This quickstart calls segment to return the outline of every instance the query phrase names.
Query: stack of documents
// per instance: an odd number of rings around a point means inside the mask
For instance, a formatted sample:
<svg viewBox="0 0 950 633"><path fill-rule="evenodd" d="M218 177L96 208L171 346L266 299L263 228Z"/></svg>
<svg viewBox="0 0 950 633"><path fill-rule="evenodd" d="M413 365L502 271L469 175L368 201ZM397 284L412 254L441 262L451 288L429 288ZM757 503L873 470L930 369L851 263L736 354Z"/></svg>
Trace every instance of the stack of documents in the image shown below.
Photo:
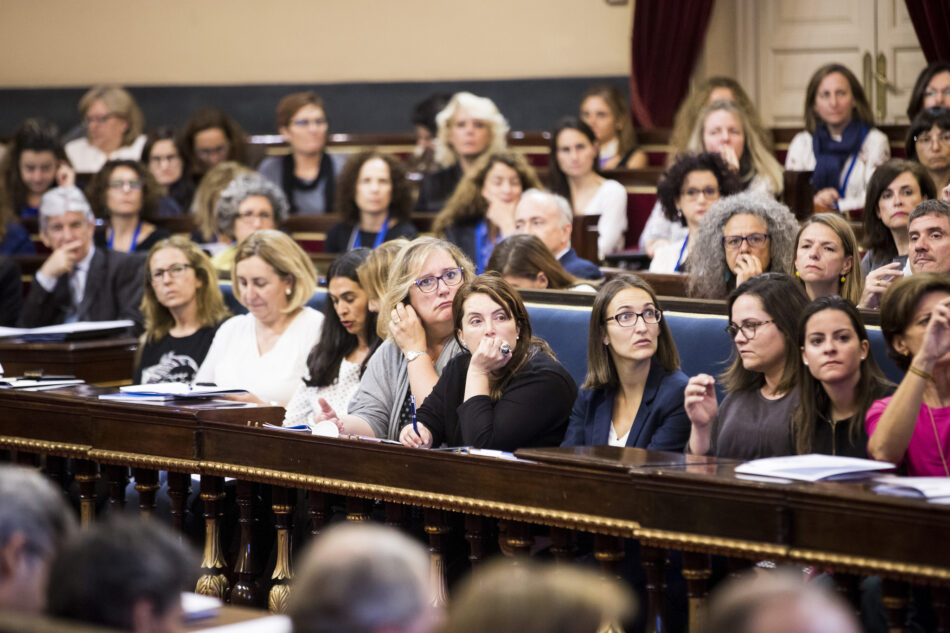
<svg viewBox="0 0 950 633"><path fill-rule="evenodd" d="M155 383L144 385L132 385L120 387L120 393L99 395L99 399L112 401L135 402L159 402L180 399L202 399L218 397L227 395L248 393L243 389L223 389L216 386L205 386L199 385L193 386L186 383Z"/></svg>
<svg viewBox="0 0 950 633"><path fill-rule="evenodd" d="M888 470L895 468L894 464L878 461L849 457L817 454L767 458L747 462L735 468L737 474L812 482L824 480L846 479L862 477L874 472Z"/></svg>
<svg viewBox="0 0 950 633"><path fill-rule="evenodd" d="M130 320L115 320L113 321L85 321L33 328L0 327L0 338L16 338L31 342L59 342L79 340L105 338L124 334L136 324Z"/></svg>
<svg viewBox="0 0 950 633"><path fill-rule="evenodd" d="M940 503L950 503L950 478L944 477L912 477L882 476L876 478L873 490L880 494L923 498Z"/></svg>

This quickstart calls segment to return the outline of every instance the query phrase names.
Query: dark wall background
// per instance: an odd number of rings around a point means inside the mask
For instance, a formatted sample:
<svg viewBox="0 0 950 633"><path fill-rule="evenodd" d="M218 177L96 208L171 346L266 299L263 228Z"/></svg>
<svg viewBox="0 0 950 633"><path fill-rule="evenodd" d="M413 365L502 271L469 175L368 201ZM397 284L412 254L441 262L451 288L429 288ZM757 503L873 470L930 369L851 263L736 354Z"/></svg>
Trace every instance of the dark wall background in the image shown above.
<svg viewBox="0 0 950 633"><path fill-rule="evenodd" d="M162 125L182 126L191 113L203 107L213 106L220 107L232 116L251 134L275 133L274 112L278 101L284 94L314 88L325 101L332 131L358 133L411 131L410 114L415 104L433 93L467 90L493 99L514 130L542 130L551 128L561 116L577 113L580 95L594 83L615 83L628 95L628 78L622 77L579 77L515 80L377 83L291 84L216 86L146 86L129 88L145 115L146 130ZM49 89L0 89L0 137L8 139L22 120L31 116L42 116L55 122L64 134L80 123L76 104L87 88L53 88Z"/></svg>

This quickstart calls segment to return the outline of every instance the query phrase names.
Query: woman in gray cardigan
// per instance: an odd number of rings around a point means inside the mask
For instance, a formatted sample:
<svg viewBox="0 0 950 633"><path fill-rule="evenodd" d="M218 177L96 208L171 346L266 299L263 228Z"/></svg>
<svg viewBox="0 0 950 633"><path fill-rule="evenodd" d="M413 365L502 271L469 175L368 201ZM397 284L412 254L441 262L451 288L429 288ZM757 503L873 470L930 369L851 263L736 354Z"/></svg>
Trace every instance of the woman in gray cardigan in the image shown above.
<svg viewBox="0 0 950 633"><path fill-rule="evenodd" d="M386 339L369 362L361 383L346 412L336 412L322 401L323 418L336 421L341 433L383 438L396 440L400 427L411 420L411 396L418 408L431 391L445 366L460 350L454 338L452 302L459 286L473 277L473 266L458 247L446 241L430 237L421 237L409 243L397 254L391 270L387 292L382 296L377 327L379 335Z"/></svg>

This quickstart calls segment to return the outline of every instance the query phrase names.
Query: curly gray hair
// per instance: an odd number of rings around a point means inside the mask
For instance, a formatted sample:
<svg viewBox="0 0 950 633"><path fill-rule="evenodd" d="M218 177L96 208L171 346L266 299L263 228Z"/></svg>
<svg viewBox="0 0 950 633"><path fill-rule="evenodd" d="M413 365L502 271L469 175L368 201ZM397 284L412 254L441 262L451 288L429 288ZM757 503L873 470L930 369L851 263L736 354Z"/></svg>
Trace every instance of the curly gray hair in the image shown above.
<svg viewBox="0 0 950 633"><path fill-rule="evenodd" d="M276 185L269 180L257 173L237 175L222 192L215 208L215 216L218 232L234 238L234 226L239 207L244 200L252 196L261 196L268 199L274 212L274 220L275 226L279 226L286 218L289 212L289 204L283 191Z"/></svg>
<svg viewBox="0 0 950 633"><path fill-rule="evenodd" d="M724 226L733 216L743 214L753 215L765 223L770 237L770 263L764 272L786 272L794 258L796 233L799 228L798 222L786 206L769 196L757 193L744 192L739 194L723 198L711 207L702 223L694 246L690 248L689 265L690 271L689 296L719 299L725 298L729 292L725 251L722 241Z"/></svg>

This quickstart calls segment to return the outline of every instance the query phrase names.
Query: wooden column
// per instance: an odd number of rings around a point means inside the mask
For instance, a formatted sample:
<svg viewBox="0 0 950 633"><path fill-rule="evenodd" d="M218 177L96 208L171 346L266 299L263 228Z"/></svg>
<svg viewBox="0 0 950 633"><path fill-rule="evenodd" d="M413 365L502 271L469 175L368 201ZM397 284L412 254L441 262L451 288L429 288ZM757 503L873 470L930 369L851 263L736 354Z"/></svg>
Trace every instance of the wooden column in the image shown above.
<svg viewBox="0 0 950 633"><path fill-rule="evenodd" d="M392 502L385 502L385 524L388 526L398 530L404 530L406 525L405 512L405 507L403 504Z"/></svg>
<svg viewBox="0 0 950 633"><path fill-rule="evenodd" d="M230 604L255 607L260 606L262 602L257 582L257 578L261 571L253 536L254 519L253 515L257 486L254 482L239 480L237 484L236 500L239 512L238 520L240 532L240 544L233 575L234 583L230 591Z"/></svg>
<svg viewBox="0 0 950 633"><path fill-rule="evenodd" d="M191 489L191 475L187 473L180 473L168 472L168 493L171 500L171 510L170 510L172 526L179 534L183 534L185 527L185 517L187 509L186 505Z"/></svg>
<svg viewBox="0 0 950 633"><path fill-rule="evenodd" d="M108 465L105 470L109 491L109 512L120 512L124 509L126 502L126 490L129 480L129 468L124 466Z"/></svg>
<svg viewBox="0 0 950 633"><path fill-rule="evenodd" d="M307 508L310 524L311 536L318 536L329 520L330 516L329 500L326 493L311 490L307 492Z"/></svg>
<svg viewBox="0 0 950 633"><path fill-rule="evenodd" d="M950 633L950 588L945 587L931 586L931 601L937 622L937 626L936 633Z"/></svg>
<svg viewBox="0 0 950 633"><path fill-rule="evenodd" d="M156 504L156 494L160 487L158 475L157 471L149 469L133 468L132 472L135 479L135 489L139 496L139 505L140 513L144 519L154 515Z"/></svg>
<svg viewBox="0 0 950 633"><path fill-rule="evenodd" d="M885 578L882 583L882 596L888 622L889 631L903 631L907 615L907 610L909 599L909 586L905 582L893 580Z"/></svg>
<svg viewBox="0 0 950 633"><path fill-rule="evenodd" d="M464 519L465 525L465 538L469 545L469 553L468 558L470 565L473 569L483 561L486 555L486 546L488 541L489 521L486 517L475 515L465 515Z"/></svg>
<svg viewBox="0 0 950 633"><path fill-rule="evenodd" d="M201 570L202 574L199 578L196 588L196 593L218 597L223 600L227 597L229 586L227 574L227 564L222 551L220 540L220 517L221 511L220 504L225 495L223 488L223 478L218 476L202 475L200 484L201 496L204 507L203 515L205 522L205 542Z"/></svg>
<svg viewBox="0 0 950 633"><path fill-rule="evenodd" d="M275 517L275 526L277 533L276 551L277 555L274 571L270 579L274 581L269 593L268 604L269 610L274 613L285 613L289 594L289 583L293 575L291 560L291 519L294 507L295 491L280 487L272 487L272 507Z"/></svg>
<svg viewBox="0 0 950 633"><path fill-rule="evenodd" d="M620 575L620 565L625 555L624 548L624 542L622 538L608 535L598 534L594 534L594 555L596 560L600 563L603 573L610 578L618 578Z"/></svg>
<svg viewBox="0 0 950 633"><path fill-rule="evenodd" d="M698 631L703 630L703 624L701 616L703 605L709 590L708 584L711 574L711 560L709 554L694 552L682 551L682 573L687 585L688 607L688 622L690 631Z"/></svg>
<svg viewBox="0 0 950 633"><path fill-rule="evenodd" d="M643 545L641 549L641 563L646 574L647 608L646 625L645 629L647 633L662 633L665 629L665 624L667 620L664 607L665 581L666 550L661 548Z"/></svg>
<svg viewBox="0 0 950 633"><path fill-rule="evenodd" d="M424 529L429 538L430 570L432 585L435 589L433 599L433 604L438 607L444 606L447 602L447 597L445 573L445 551L447 544L447 536L451 531L443 511L438 509L426 508L424 512Z"/></svg>
<svg viewBox="0 0 950 633"><path fill-rule="evenodd" d="M366 499L355 497L346 497L346 520L354 522L361 522L370 520L370 502Z"/></svg>
<svg viewBox="0 0 950 633"><path fill-rule="evenodd" d="M507 556L530 556L533 540L531 525L518 521L505 521L500 524L499 535L499 544L503 553Z"/></svg>
<svg viewBox="0 0 950 633"><path fill-rule="evenodd" d="M550 530L551 546L551 552L558 564L569 563L573 560L574 554L574 533L570 530L553 526Z"/></svg>
<svg viewBox="0 0 950 633"><path fill-rule="evenodd" d="M76 459L74 463L74 476L79 485L80 497L80 516L82 526L87 527L91 525L95 519L96 493L96 484L100 477L98 464L88 460Z"/></svg>

